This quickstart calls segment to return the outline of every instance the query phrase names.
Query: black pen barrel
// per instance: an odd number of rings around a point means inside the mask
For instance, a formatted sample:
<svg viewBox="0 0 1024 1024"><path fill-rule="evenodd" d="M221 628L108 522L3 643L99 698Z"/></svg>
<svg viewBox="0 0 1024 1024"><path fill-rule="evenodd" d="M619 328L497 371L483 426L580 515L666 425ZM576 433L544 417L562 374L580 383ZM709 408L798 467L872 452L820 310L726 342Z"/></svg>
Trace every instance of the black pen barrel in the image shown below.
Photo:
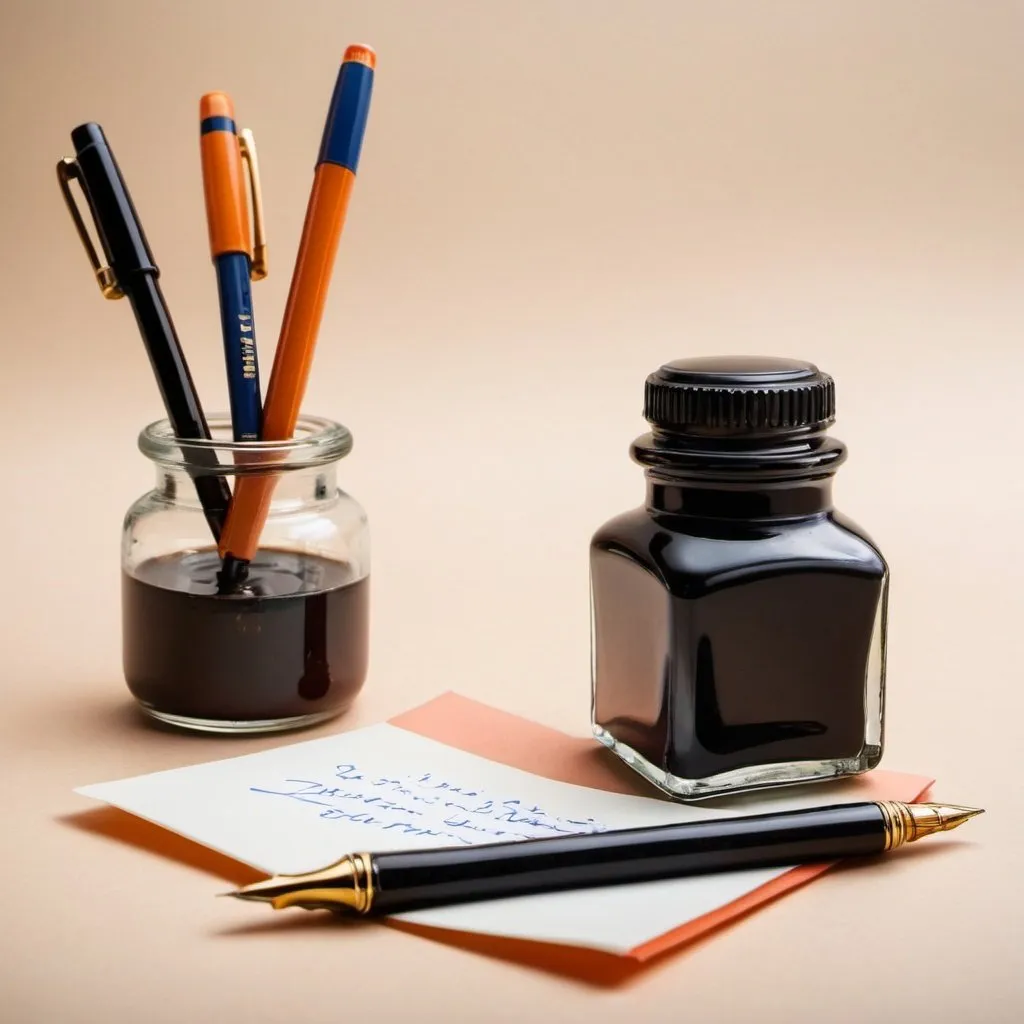
<svg viewBox="0 0 1024 1024"><path fill-rule="evenodd" d="M447 904L680 877L690 874L764 867L776 867L882 853L886 847L886 821L877 803L859 803L776 814L748 816L641 829L559 837L534 841L374 855L372 914L391 914Z"/></svg>
<svg viewBox="0 0 1024 1024"><path fill-rule="evenodd" d="M199 404L193 381L161 291L158 279L152 273L137 274L127 286L127 291L164 404L176 436L189 439L210 438L210 432L203 412Z"/></svg>
<svg viewBox="0 0 1024 1024"><path fill-rule="evenodd" d="M133 276L125 290L133 309L161 394L171 427L176 437L183 440L210 439L210 431L199 402L192 378L156 277L153 273L140 273ZM215 449L190 448L187 453L192 477L207 520L215 540L219 540L231 498L231 492L226 479L217 473L220 467Z"/></svg>
<svg viewBox="0 0 1024 1024"><path fill-rule="evenodd" d="M158 282L159 272L119 166L100 125L90 122L78 126L71 132L82 190L93 213L95 226L116 281L132 307L175 436L183 440L210 440L210 432L184 355ZM220 474L216 450L192 448L188 451L189 470L215 541L219 539L232 495L226 479Z"/></svg>
<svg viewBox="0 0 1024 1024"><path fill-rule="evenodd" d="M77 126L70 134L75 148L80 180L88 203L93 212L95 227L116 279L120 283L127 283L135 274L148 272L159 273L137 213L116 159L101 126L91 122Z"/></svg>

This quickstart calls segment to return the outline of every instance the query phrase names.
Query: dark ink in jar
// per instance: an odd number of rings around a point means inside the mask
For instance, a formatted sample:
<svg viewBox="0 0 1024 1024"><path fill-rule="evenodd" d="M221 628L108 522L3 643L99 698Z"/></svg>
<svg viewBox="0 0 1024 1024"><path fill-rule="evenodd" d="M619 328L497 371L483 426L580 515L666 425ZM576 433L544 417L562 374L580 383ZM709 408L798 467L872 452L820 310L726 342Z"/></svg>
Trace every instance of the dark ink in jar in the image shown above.
<svg viewBox="0 0 1024 1024"><path fill-rule="evenodd" d="M233 440L230 416L211 417L211 440L176 439L167 420L149 425L140 433L139 448L156 466L155 484L130 507L123 523L121 556L123 667L129 690L149 717L189 730L230 733L272 732L309 726L344 712L362 688L368 668L370 547L367 517L361 505L337 485L338 465L353 447L351 433L339 423L311 416L300 417L294 436L285 441L241 442ZM238 593L219 586L220 562L197 491L195 475L215 471L229 481L248 474L273 473L274 485L269 511L243 588Z"/></svg>
<svg viewBox="0 0 1024 1024"><path fill-rule="evenodd" d="M366 677L368 652L369 578L357 578L351 566L329 559L281 551L260 551L251 563L245 591L229 596L218 593L216 576L220 563L216 551L200 551L151 559L122 576L123 654L125 677L130 690L142 706L165 721L258 724L272 719L288 724L296 719L316 720L345 710L361 689Z"/></svg>

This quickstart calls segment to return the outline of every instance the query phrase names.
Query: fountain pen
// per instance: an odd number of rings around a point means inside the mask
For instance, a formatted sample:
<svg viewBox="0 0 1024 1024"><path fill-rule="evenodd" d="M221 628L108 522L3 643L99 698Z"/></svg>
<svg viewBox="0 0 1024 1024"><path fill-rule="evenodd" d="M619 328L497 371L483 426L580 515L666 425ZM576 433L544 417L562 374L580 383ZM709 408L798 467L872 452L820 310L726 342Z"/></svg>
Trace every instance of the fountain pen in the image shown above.
<svg viewBox="0 0 1024 1024"><path fill-rule="evenodd" d="M764 867L779 867L885 853L931 834L955 828L982 810L954 805L884 801L851 803L800 810L724 818L687 823L479 845L394 852L350 854L325 869L299 875L277 875L223 895L268 903L274 908L320 909L364 916L380 916L452 904L549 892L681 877L687 875Z"/></svg>

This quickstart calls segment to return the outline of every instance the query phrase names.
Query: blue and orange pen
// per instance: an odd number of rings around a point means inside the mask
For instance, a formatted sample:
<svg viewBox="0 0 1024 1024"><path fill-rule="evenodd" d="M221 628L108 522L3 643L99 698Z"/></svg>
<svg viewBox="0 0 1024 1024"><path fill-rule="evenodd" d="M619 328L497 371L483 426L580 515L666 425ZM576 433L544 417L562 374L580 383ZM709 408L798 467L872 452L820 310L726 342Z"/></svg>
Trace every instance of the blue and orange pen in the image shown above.
<svg viewBox="0 0 1024 1024"><path fill-rule="evenodd" d="M203 95L200 104L200 146L205 200L212 258L216 268L234 440L241 442L262 439L262 408L254 316L250 282L267 276L261 193L252 133L236 131L232 101L224 93L214 92ZM247 195L252 197L252 231ZM244 178L248 169L248 189Z"/></svg>
<svg viewBox="0 0 1024 1024"><path fill-rule="evenodd" d="M269 441L287 440L293 436L310 369L336 254L355 180L368 117L376 63L375 53L369 46L348 46L338 73L321 142L299 248L267 392L263 439ZM270 475L239 476L218 548L224 561L223 580L228 583L244 576L245 566L255 554L270 505L276 479Z"/></svg>

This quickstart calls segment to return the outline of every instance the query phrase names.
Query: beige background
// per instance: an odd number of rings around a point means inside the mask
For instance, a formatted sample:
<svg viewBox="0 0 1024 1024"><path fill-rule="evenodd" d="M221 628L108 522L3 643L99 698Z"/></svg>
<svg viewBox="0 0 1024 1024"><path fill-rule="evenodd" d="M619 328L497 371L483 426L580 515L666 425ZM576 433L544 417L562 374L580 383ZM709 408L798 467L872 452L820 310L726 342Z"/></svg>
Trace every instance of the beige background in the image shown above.
<svg viewBox="0 0 1024 1024"><path fill-rule="evenodd" d="M2 750L4 786L0 1017L4 1022L440 1020L795 1022L1019 1021L1024 1003L1021 876L1022 576L1021 392L1024 313L1024 4L993 2L710 2L154 3L6 0L0 37L0 193L4 564ZM629 461L645 375L668 358L747 350L812 358L838 379L840 435L852 452L836 483L837 503L873 533L893 568L887 767L935 774L938 796L990 810L955 839L868 872L838 872L657 965L621 991L603 991L381 928L358 933L290 926L243 932L253 908L212 900L216 879L70 828L59 817L87 807L72 786L257 749L282 739L232 742L152 733L130 714L119 665L118 548L121 513L151 480L134 435L162 409L127 305L102 302L58 196L52 168L81 120L104 124L134 194L208 412L226 406L213 277L206 248L196 123L200 93L224 88L259 141L271 245L271 277L257 288L257 327L268 372L328 98L344 46L358 40L376 46L380 65L363 160L305 409L342 419L357 437L343 482L367 506L374 534L372 676L355 710L335 728L374 722L450 688L583 735L588 721L587 541L597 524L642 499L642 472Z"/></svg>

